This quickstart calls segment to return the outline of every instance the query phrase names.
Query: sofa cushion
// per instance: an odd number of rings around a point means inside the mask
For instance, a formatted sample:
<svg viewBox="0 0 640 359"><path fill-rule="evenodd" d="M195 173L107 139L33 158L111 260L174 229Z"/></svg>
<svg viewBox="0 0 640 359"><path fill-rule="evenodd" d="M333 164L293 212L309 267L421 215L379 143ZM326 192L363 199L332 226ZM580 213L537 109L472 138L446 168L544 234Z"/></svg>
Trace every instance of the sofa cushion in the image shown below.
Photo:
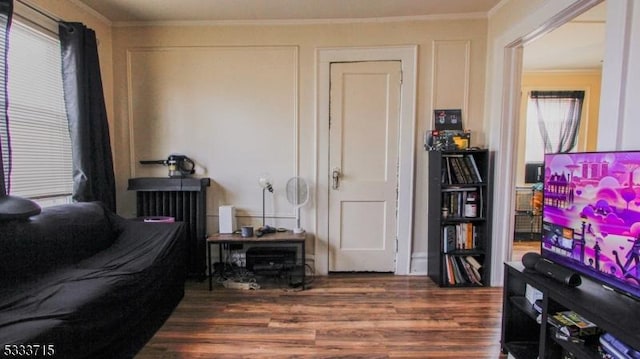
<svg viewBox="0 0 640 359"><path fill-rule="evenodd" d="M98 202L62 205L46 208L38 215L26 220L4 221L0 222L0 279L0 285L10 285L11 283L24 282L25 278L39 275L54 268L58 268L79 262L110 246L118 235L118 229L113 216Z"/></svg>

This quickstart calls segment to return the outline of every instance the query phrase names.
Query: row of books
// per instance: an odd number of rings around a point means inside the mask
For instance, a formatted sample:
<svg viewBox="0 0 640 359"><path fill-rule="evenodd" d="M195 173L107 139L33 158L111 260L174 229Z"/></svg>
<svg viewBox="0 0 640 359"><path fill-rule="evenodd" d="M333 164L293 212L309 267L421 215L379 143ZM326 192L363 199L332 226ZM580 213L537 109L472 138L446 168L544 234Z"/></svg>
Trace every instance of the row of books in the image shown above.
<svg viewBox="0 0 640 359"><path fill-rule="evenodd" d="M482 183L483 181L482 176L479 170L474 157L472 154L450 154L446 155L443 155L443 161L441 178L442 184L465 184Z"/></svg>
<svg viewBox="0 0 640 359"><path fill-rule="evenodd" d="M482 266L478 260L472 256L455 256L446 254L445 256L446 272L449 285L464 285L469 284L482 285L482 277L480 271Z"/></svg>
<svg viewBox="0 0 640 359"><path fill-rule="evenodd" d="M468 250L477 248L479 244L477 226L469 222L460 223L443 226L444 252L447 253L456 250Z"/></svg>
<svg viewBox="0 0 640 359"><path fill-rule="evenodd" d="M465 204L471 204L470 198L471 199L476 209L473 217L482 217L484 214L484 204L483 206L484 198L482 188L470 187L466 187L462 188L448 188L442 191L442 204L443 208L446 208L448 216L456 218L467 217L469 214L465 210Z"/></svg>

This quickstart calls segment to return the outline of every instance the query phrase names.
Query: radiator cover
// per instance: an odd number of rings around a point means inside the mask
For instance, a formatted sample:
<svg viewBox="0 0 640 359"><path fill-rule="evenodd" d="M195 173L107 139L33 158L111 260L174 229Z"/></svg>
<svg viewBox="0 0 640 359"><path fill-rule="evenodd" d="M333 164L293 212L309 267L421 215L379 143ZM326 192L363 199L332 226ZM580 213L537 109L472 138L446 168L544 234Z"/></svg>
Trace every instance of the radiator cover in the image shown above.
<svg viewBox="0 0 640 359"><path fill-rule="evenodd" d="M174 217L176 221L184 222L186 226L187 258L188 277L204 278L206 274L206 236L207 232L206 225L206 188L210 186L210 178L152 178L129 178L128 189L136 191L137 205L136 215L140 217L155 216L167 216Z"/></svg>

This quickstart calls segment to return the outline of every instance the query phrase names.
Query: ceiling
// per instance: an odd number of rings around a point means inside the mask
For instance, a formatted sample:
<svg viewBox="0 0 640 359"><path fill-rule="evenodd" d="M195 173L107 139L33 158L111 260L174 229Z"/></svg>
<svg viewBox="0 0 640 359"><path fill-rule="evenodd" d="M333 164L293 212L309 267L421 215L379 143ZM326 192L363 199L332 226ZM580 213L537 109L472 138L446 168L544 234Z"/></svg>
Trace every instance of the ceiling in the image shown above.
<svg viewBox="0 0 640 359"><path fill-rule="evenodd" d="M319 21L379 19L451 18L469 16L484 16L502 0L178 0L72 0L84 4L110 20L115 25L122 25L155 22L256 22L279 21ZM601 63L604 52L604 34L606 7L603 2L569 23L525 46L523 67L525 71L545 70L594 69L601 68Z"/></svg>
<svg viewBox="0 0 640 359"><path fill-rule="evenodd" d="M473 13L486 13L501 0L75 0L85 4L115 23L124 22L201 21L312 20L352 19L455 15Z"/></svg>
<svg viewBox="0 0 640 359"><path fill-rule="evenodd" d="M529 44L524 46L523 67L525 71L568 70L589 70L601 68L604 52L606 9L606 3L603 2L569 22Z"/></svg>

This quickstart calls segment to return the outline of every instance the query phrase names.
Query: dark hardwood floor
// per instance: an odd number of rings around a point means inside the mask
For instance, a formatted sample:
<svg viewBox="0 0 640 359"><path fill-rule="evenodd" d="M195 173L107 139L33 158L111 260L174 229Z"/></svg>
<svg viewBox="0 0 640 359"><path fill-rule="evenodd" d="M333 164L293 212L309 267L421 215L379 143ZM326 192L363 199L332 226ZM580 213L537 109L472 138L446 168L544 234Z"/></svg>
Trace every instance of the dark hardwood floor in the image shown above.
<svg viewBox="0 0 640 359"><path fill-rule="evenodd" d="M499 345L501 322L502 288L439 288L425 276L396 276L388 274L335 274L317 278L306 291L295 291L278 288L274 289L244 290L217 288L210 292L206 282L188 282L185 297L165 324L136 357L138 359L181 358L501 358Z"/></svg>
<svg viewBox="0 0 640 359"><path fill-rule="evenodd" d="M511 261L521 261L522 257L525 253L531 252L540 253L540 241L514 241L512 251Z"/></svg>

